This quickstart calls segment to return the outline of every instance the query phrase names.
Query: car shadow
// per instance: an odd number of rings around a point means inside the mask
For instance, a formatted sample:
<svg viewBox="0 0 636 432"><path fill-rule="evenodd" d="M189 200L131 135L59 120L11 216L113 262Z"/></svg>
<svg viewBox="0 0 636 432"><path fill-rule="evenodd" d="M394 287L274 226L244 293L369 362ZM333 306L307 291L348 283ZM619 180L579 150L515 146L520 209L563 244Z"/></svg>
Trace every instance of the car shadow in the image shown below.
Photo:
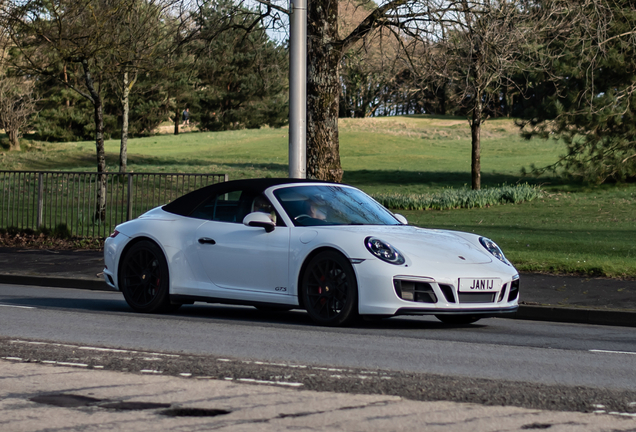
<svg viewBox="0 0 636 432"><path fill-rule="evenodd" d="M171 319L209 319L231 321L236 323L243 322L272 326L281 325L287 325L326 329L337 332L375 329L390 330L438 330L462 328L479 328L485 326L480 324L460 325L452 325L441 323L431 316L423 317L395 317L380 319L370 319L360 318L350 325L343 327L318 327L303 309L295 309L288 311L263 311L251 306L241 306L217 304L196 303L192 305L184 305L175 312L167 314L145 314L136 312L129 307L122 296L121 298L105 299L70 298L48 297L14 297L10 299L2 299L0 302L6 305L25 306L38 308L71 310L95 313L113 313L134 314L140 317L165 317Z"/></svg>
<svg viewBox="0 0 636 432"><path fill-rule="evenodd" d="M12 305L17 307L22 306L51 309L60 309L81 310L89 312L123 312L132 311L123 298L119 299L93 299L79 298L39 297L36 298L32 297L13 297L10 299L1 299L0 303L7 305Z"/></svg>

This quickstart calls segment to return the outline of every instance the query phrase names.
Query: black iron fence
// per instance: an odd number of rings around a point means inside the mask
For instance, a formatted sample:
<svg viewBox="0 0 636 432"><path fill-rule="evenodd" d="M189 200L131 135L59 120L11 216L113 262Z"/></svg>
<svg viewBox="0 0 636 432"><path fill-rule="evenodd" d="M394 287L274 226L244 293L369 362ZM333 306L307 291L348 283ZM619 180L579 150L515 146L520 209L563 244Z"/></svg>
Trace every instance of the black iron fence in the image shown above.
<svg viewBox="0 0 636 432"><path fill-rule="evenodd" d="M0 171L0 228L37 229L47 228L53 230L63 226L70 234L81 237L105 237L110 234L116 225L134 218L155 207L169 202L186 193L204 186L229 180L226 174L139 173L56 172L52 171Z"/></svg>

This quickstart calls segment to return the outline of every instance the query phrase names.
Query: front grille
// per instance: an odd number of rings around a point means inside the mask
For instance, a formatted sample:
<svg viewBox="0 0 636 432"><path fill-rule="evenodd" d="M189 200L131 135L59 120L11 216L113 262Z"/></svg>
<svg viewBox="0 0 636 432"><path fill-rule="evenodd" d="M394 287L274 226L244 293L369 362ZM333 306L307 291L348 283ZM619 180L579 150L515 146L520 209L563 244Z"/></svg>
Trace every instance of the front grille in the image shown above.
<svg viewBox="0 0 636 432"><path fill-rule="evenodd" d="M459 292L459 303L490 303L494 302L495 293L490 292L482 293L483 292L475 293L463 293Z"/></svg>
<svg viewBox="0 0 636 432"><path fill-rule="evenodd" d="M437 303L437 297L434 292L433 289L429 283L409 281L407 280L393 279L395 291L399 298L409 301L428 303Z"/></svg>
<svg viewBox="0 0 636 432"><path fill-rule="evenodd" d="M519 292L519 279L512 281L509 295L508 296L508 302L515 300L518 296Z"/></svg>

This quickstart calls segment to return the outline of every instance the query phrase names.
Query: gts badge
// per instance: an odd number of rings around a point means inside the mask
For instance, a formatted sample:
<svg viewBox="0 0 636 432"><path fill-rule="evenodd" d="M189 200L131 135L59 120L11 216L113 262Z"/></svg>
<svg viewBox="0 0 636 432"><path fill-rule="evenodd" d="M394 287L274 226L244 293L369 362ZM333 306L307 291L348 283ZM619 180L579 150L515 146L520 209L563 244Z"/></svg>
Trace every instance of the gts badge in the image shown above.
<svg viewBox="0 0 636 432"><path fill-rule="evenodd" d="M280 292L286 292L287 290L287 288L285 287L275 287L275 291Z"/></svg>

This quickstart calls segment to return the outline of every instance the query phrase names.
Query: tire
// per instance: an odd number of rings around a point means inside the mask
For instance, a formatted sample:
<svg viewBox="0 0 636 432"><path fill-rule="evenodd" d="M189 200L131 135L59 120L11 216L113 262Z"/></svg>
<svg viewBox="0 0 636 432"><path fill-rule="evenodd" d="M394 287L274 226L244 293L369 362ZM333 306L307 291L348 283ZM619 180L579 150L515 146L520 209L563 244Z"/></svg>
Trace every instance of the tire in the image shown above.
<svg viewBox="0 0 636 432"><path fill-rule="evenodd" d="M437 319L446 324L457 325L466 325L474 323L480 320L481 317L474 315L434 315Z"/></svg>
<svg viewBox="0 0 636 432"><path fill-rule="evenodd" d="M158 245L153 242L145 240L132 245L120 262L119 279L119 286L126 301L132 309L139 312L150 313L172 312L179 308L181 304L171 304L169 298L169 271L166 259Z"/></svg>
<svg viewBox="0 0 636 432"><path fill-rule="evenodd" d="M355 274L349 260L340 253L333 251L327 251L320 253L311 259L305 268L301 283L301 294L304 306L313 321L317 324L325 326L342 326L352 322L358 317L358 289Z"/></svg>

